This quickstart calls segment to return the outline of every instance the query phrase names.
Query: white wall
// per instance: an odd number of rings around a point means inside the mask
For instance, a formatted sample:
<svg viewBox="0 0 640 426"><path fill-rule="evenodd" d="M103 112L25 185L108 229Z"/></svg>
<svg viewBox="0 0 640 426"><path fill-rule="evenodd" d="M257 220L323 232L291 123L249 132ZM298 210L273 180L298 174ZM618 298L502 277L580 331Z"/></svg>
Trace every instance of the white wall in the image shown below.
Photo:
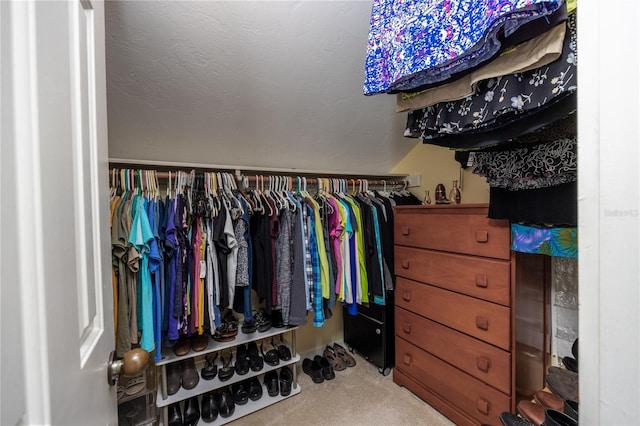
<svg viewBox="0 0 640 426"><path fill-rule="evenodd" d="M604 2L587 0L580 3L578 24L580 89L579 94L578 152L579 160L579 245L580 395L581 425L637 425L640 418L640 305L638 228L639 202L638 146L639 100L638 70L640 9L637 0L621 0Z"/></svg>

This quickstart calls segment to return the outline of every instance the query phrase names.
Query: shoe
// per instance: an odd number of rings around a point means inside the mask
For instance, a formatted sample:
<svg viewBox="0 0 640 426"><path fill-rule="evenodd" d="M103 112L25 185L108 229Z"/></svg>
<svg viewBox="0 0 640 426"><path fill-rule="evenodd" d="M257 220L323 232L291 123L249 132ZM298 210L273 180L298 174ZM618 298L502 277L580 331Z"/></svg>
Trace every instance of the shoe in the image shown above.
<svg viewBox="0 0 640 426"><path fill-rule="evenodd" d="M127 395L134 395L146 388L146 377L144 372L132 378L127 382L124 392Z"/></svg>
<svg viewBox="0 0 640 426"><path fill-rule="evenodd" d="M261 353L264 360L268 365L273 366L278 366L280 359L276 348L268 342L266 344L267 352L264 351L265 347L265 340L261 344Z"/></svg>
<svg viewBox="0 0 640 426"><path fill-rule="evenodd" d="M291 370L288 366L285 366L280 369L279 377L280 395L284 397L285 396L289 396L291 393L292 384L293 378L293 374Z"/></svg>
<svg viewBox="0 0 640 426"><path fill-rule="evenodd" d="M335 374L332 367L327 359L318 355L317 354L314 358L314 362L318 363L321 369L324 380L331 380L335 378Z"/></svg>
<svg viewBox="0 0 640 426"><path fill-rule="evenodd" d="M578 374L558 367L549 367L549 374L545 377L545 381L549 388L557 395L564 399L572 400L577 402L579 399L579 387Z"/></svg>
<svg viewBox="0 0 640 426"><path fill-rule="evenodd" d="M243 344L241 344L236 347L236 355L235 370L238 375L244 375L248 373L250 369L250 360L249 360L246 346Z"/></svg>
<svg viewBox="0 0 640 426"><path fill-rule="evenodd" d="M577 426L578 422L574 419L567 415L557 410L547 409L545 412L545 417L544 426Z"/></svg>
<svg viewBox="0 0 640 426"><path fill-rule="evenodd" d="M315 383L321 383L324 381L324 377L322 373L322 370L319 364L315 362L308 358L304 358L302 365L303 372L311 377L312 381Z"/></svg>
<svg viewBox="0 0 640 426"><path fill-rule="evenodd" d="M546 408L554 409L559 411L563 411L564 404L564 400L560 397L558 395L541 390L534 393L534 399L537 403Z"/></svg>
<svg viewBox="0 0 640 426"><path fill-rule="evenodd" d="M279 391L279 382L278 373L273 370L268 372L264 376L264 383L267 389L267 392L270 397L274 397L278 395Z"/></svg>
<svg viewBox="0 0 640 426"><path fill-rule="evenodd" d="M562 360L563 365L570 371L577 373L578 373L578 364L577 360L571 357L563 357Z"/></svg>
<svg viewBox="0 0 640 426"><path fill-rule="evenodd" d="M201 408L201 416L202 420L206 423L210 423L216 420L218 416L218 402L216 394L214 391L203 394Z"/></svg>
<svg viewBox="0 0 640 426"><path fill-rule="evenodd" d="M578 350L579 346L578 342L578 339L577 337L572 345L572 350L571 348L572 354L573 356L576 361L577 363L579 359L578 356L579 351Z"/></svg>
<svg viewBox="0 0 640 426"><path fill-rule="evenodd" d="M183 420L179 402L175 402L177 403L170 404L168 408L168 426L183 426Z"/></svg>
<svg viewBox="0 0 640 426"><path fill-rule="evenodd" d="M284 328L285 326L284 321L283 323L282 311L279 309L273 309L272 311L271 320L272 326L276 328Z"/></svg>
<svg viewBox="0 0 640 426"><path fill-rule="evenodd" d="M258 332L265 332L272 328L271 320L264 310L260 310L258 313L254 312L254 321L257 327Z"/></svg>
<svg viewBox="0 0 640 426"><path fill-rule="evenodd" d="M194 359L190 358L183 362L182 373L182 387L187 390L192 389L196 387L199 381L199 376L196 368Z"/></svg>
<svg viewBox="0 0 640 426"><path fill-rule="evenodd" d="M251 371L255 372L262 371L264 364L264 360L260 355L258 351L257 345L255 341L252 341L247 344L247 353L249 358Z"/></svg>
<svg viewBox="0 0 640 426"><path fill-rule="evenodd" d="M239 405L243 405L247 403L249 399L249 393L246 381L243 381L235 383L231 386L231 391L233 396L233 400L235 404Z"/></svg>
<svg viewBox="0 0 640 426"><path fill-rule="evenodd" d="M215 363L218 354L217 352L212 355L211 354L205 355L205 364L201 371L201 377L205 380L213 380L216 376L218 371L218 367Z"/></svg>
<svg viewBox="0 0 640 426"><path fill-rule="evenodd" d="M282 340L282 336L281 335L279 341L274 337L271 341L272 346L276 347L279 358L283 361L287 361L291 360L292 356L290 349L285 345L284 340Z"/></svg>
<svg viewBox="0 0 640 426"><path fill-rule="evenodd" d="M504 426L535 426L531 422L516 415L508 412L504 412L499 415L500 420Z"/></svg>
<svg viewBox="0 0 640 426"><path fill-rule="evenodd" d="M196 426L200 418L200 410L197 395L186 400L184 408L184 415L183 420L184 426Z"/></svg>
<svg viewBox="0 0 640 426"><path fill-rule="evenodd" d="M243 322L243 324L241 328L241 331L246 334L250 334L256 332L257 328L256 322L252 320L247 322L248 321Z"/></svg>
<svg viewBox="0 0 640 426"><path fill-rule="evenodd" d="M227 418L234 414L235 409L235 405L232 394L228 387L224 387L226 388L221 389L217 396L219 415L224 418Z"/></svg>
<svg viewBox="0 0 640 426"><path fill-rule="evenodd" d="M221 369L219 369L218 374L218 378L222 381L226 381L230 379L234 374L235 370L232 364L232 360L233 356L232 352L229 350L227 355L221 355L221 360L223 364Z"/></svg>
<svg viewBox="0 0 640 426"><path fill-rule="evenodd" d="M339 357L332 346L326 346L322 356L328 360L332 367L334 371L342 371L347 368L342 358Z"/></svg>
<svg viewBox="0 0 640 426"><path fill-rule="evenodd" d="M559 410L557 411L562 411L570 417L577 421L579 420L579 403L574 401L569 400L565 400L563 410Z"/></svg>
<svg viewBox="0 0 640 426"><path fill-rule="evenodd" d="M186 355L190 352L191 348L191 341L188 337L184 337L176 341L177 342L173 345L172 349L175 355L178 356L182 356Z"/></svg>
<svg viewBox="0 0 640 426"><path fill-rule="evenodd" d="M206 333L201 335L196 335L192 337L191 342L191 347L194 351L199 352L205 350L208 346L209 341L209 337Z"/></svg>
<svg viewBox="0 0 640 426"><path fill-rule="evenodd" d="M545 419L545 408L538 404L532 402L528 400L521 400L517 406L518 412L525 418L532 423L537 426L541 426Z"/></svg>
<svg viewBox="0 0 640 426"><path fill-rule="evenodd" d="M182 384L182 363L178 362L179 363L171 363L166 366L167 384L167 394L172 395L178 392Z"/></svg>
<svg viewBox="0 0 640 426"><path fill-rule="evenodd" d="M257 377L252 377L248 382L249 399L253 400L251 401L256 401L262 397L263 393L263 388L259 381Z"/></svg>
<svg viewBox="0 0 640 426"><path fill-rule="evenodd" d="M348 353L347 352L344 347L343 347L337 343L334 343L333 347L336 353L343 361L347 367L353 367L357 364L356 363L355 359Z"/></svg>

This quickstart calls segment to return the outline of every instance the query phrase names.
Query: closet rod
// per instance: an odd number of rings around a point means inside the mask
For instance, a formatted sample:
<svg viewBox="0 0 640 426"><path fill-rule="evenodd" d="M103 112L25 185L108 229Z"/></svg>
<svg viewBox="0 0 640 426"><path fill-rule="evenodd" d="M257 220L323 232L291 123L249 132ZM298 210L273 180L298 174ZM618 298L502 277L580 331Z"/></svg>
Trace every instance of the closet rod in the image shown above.
<svg viewBox="0 0 640 426"><path fill-rule="evenodd" d="M361 179L379 179L383 180L392 179L403 179L408 175L404 174L384 173L352 173L346 172L300 169L275 168L244 166L220 165L211 164L156 161L109 158L109 168L128 169L149 169L159 171L187 171L194 170L197 172L229 172L234 174L253 175L276 175L316 177L326 178Z"/></svg>
<svg viewBox="0 0 640 426"><path fill-rule="evenodd" d="M317 186L317 179L336 179L343 180L350 184L353 183L357 184L359 180L365 180L369 185L376 186L382 186L386 185L391 186L406 185L407 181L405 180L392 179L392 180L379 179L357 178L344 176L340 177L311 177L302 175L307 179L307 186ZM263 182L268 183L268 176L279 176L277 175L241 175L242 178L246 178L248 181L253 183L258 182L262 183ZM169 179L169 171L156 171L157 178L161 180L165 180ZM172 178L176 178L176 173L172 170ZM111 170L124 170L122 169L113 167ZM295 179L297 175L286 176ZM237 181L239 181L238 175L234 175ZM127 170L139 170L131 168ZM200 171L196 171L196 173L204 173ZM147 169L139 169L142 170L149 170Z"/></svg>

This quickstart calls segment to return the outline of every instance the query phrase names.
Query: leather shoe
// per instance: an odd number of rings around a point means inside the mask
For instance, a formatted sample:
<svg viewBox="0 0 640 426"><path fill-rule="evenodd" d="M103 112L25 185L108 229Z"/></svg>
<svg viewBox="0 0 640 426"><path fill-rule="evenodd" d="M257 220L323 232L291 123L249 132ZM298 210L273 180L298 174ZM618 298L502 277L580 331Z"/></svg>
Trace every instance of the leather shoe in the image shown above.
<svg viewBox="0 0 640 426"><path fill-rule="evenodd" d="M318 363L306 357L303 361L302 366L303 372L311 377L312 381L315 383L321 383L324 381L324 377L322 373L322 369Z"/></svg>
<svg viewBox="0 0 640 426"><path fill-rule="evenodd" d="M546 408L554 409L559 411L563 411L564 404L564 400L560 397L552 393L547 392L543 390L540 390L534 393L534 399L537 403Z"/></svg>
<svg viewBox="0 0 640 426"><path fill-rule="evenodd" d="M201 370L201 375L204 380L211 380L215 378L217 374L218 367L215 363L217 356L217 352L213 355L205 355L205 364Z"/></svg>
<svg viewBox="0 0 640 426"><path fill-rule="evenodd" d="M178 340L173 346L173 351L175 355L179 356L183 356L187 354L188 354L191 349L191 339L187 337L183 337Z"/></svg>
<svg viewBox="0 0 640 426"><path fill-rule="evenodd" d="M263 393L263 389L257 377L252 377L254 378L249 379L248 385L249 397L252 401L256 401L262 397Z"/></svg>
<svg viewBox="0 0 640 426"><path fill-rule="evenodd" d="M579 406L578 402L573 401L569 400L565 400L564 403L564 408L563 412L569 416L570 417L577 421L579 420ZM560 411L562 410L557 410Z"/></svg>
<svg viewBox="0 0 640 426"><path fill-rule="evenodd" d="M293 379L293 375L291 369L287 366L285 366L280 369L279 377L280 395L284 397L285 396L289 396L291 393L292 383Z"/></svg>
<svg viewBox="0 0 640 426"><path fill-rule="evenodd" d="M222 418L227 418L234 414L235 408L235 404L233 400L233 396L231 392L227 386L218 393L217 398L219 414Z"/></svg>
<svg viewBox="0 0 640 426"><path fill-rule="evenodd" d="M545 408L538 404L532 402L528 400L522 400L517 404L518 411L521 415L531 422L537 426L541 426L545 419Z"/></svg>
<svg viewBox="0 0 640 426"><path fill-rule="evenodd" d="M231 389L233 396L234 403L238 405L243 405L247 403L249 398L249 394L246 381L234 383L231 387Z"/></svg>
<svg viewBox="0 0 640 426"><path fill-rule="evenodd" d="M184 416L183 421L185 426L195 426L198 422L200 418L200 410L197 395L186 400L184 410Z"/></svg>
<svg viewBox="0 0 640 426"><path fill-rule="evenodd" d="M562 360L563 365L570 371L577 373L578 373L578 363L576 359L571 357L563 357Z"/></svg>
<svg viewBox="0 0 640 426"><path fill-rule="evenodd" d="M533 424L527 420L520 417L514 414L506 412L502 412L499 417L501 422L504 426L533 426Z"/></svg>
<svg viewBox="0 0 640 426"><path fill-rule="evenodd" d="M195 366L195 362L193 358L191 358L184 361L182 369L182 387L187 390L192 389L196 387L199 381L199 376Z"/></svg>
<svg viewBox="0 0 640 426"><path fill-rule="evenodd" d="M568 399L574 401L579 401L579 391L578 374L568 371L568 370L556 367L549 367L549 373L545 378L546 383L553 392L564 399Z"/></svg>
<svg viewBox="0 0 640 426"><path fill-rule="evenodd" d="M202 420L206 423L210 423L216 420L218 416L218 403L216 395L214 391L203 394L201 408L201 414Z"/></svg>
<svg viewBox="0 0 640 426"><path fill-rule="evenodd" d="M175 402L177 403L170 404L168 408L168 426L183 426L183 420L179 402Z"/></svg>
<svg viewBox="0 0 640 426"><path fill-rule="evenodd" d="M267 389L267 392L270 397L274 397L279 394L279 390L278 381L279 383L278 375L276 371L273 370L266 373L264 377L264 383Z"/></svg>
<svg viewBox="0 0 640 426"><path fill-rule="evenodd" d="M192 339L191 346L194 351L199 352L205 350L208 346L209 341L209 337L206 333L201 335L197 335L192 337Z"/></svg>
<svg viewBox="0 0 640 426"><path fill-rule="evenodd" d="M165 368L167 379L167 391L168 395L172 395L178 392L181 386L182 382L182 367L181 363L170 363Z"/></svg>
<svg viewBox="0 0 640 426"><path fill-rule="evenodd" d="M331 380L335 378L335 374L332 367L327 358L323 357L317 354L314 358L314 362L320 366L324 380Z"/></svg>
<svg viewBox="0 0 640 426"><path fill-rule="evenodd" d="M563 413L556 410L548 409L545 412L545 419L544 426L578 426L578 422L569 416Z"/></svg>

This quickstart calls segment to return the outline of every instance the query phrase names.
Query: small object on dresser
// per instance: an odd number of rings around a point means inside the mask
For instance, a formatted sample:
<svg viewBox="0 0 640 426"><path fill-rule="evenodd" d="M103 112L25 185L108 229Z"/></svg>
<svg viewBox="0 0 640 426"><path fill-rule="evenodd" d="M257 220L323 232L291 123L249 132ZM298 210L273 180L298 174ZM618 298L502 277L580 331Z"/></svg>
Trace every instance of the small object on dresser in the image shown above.
<svg viewBox="0 0 640 426"><path fill-rule="evenodd" d="M460 204L461 202L461 194L460 190L458 186L458 182L459 181L455 180L453 182L453 186L451 190L449 198L450 198L450 201L456 204Z"/></svg>
<svg viewBox="0 0 640 426"><path fill-rule="evenodd" d="M445 186L441 183L436 186L435 192L435 196L436 204L450 204L450 200L447 199Z"/></svg>
<svg viewBox="0 0 640 426"><path fill-rule="evenodd" d="M425 190L425 196L423 200L422 205L430 205L432 200L431 200L429 192L429 190Z"/></svg>

